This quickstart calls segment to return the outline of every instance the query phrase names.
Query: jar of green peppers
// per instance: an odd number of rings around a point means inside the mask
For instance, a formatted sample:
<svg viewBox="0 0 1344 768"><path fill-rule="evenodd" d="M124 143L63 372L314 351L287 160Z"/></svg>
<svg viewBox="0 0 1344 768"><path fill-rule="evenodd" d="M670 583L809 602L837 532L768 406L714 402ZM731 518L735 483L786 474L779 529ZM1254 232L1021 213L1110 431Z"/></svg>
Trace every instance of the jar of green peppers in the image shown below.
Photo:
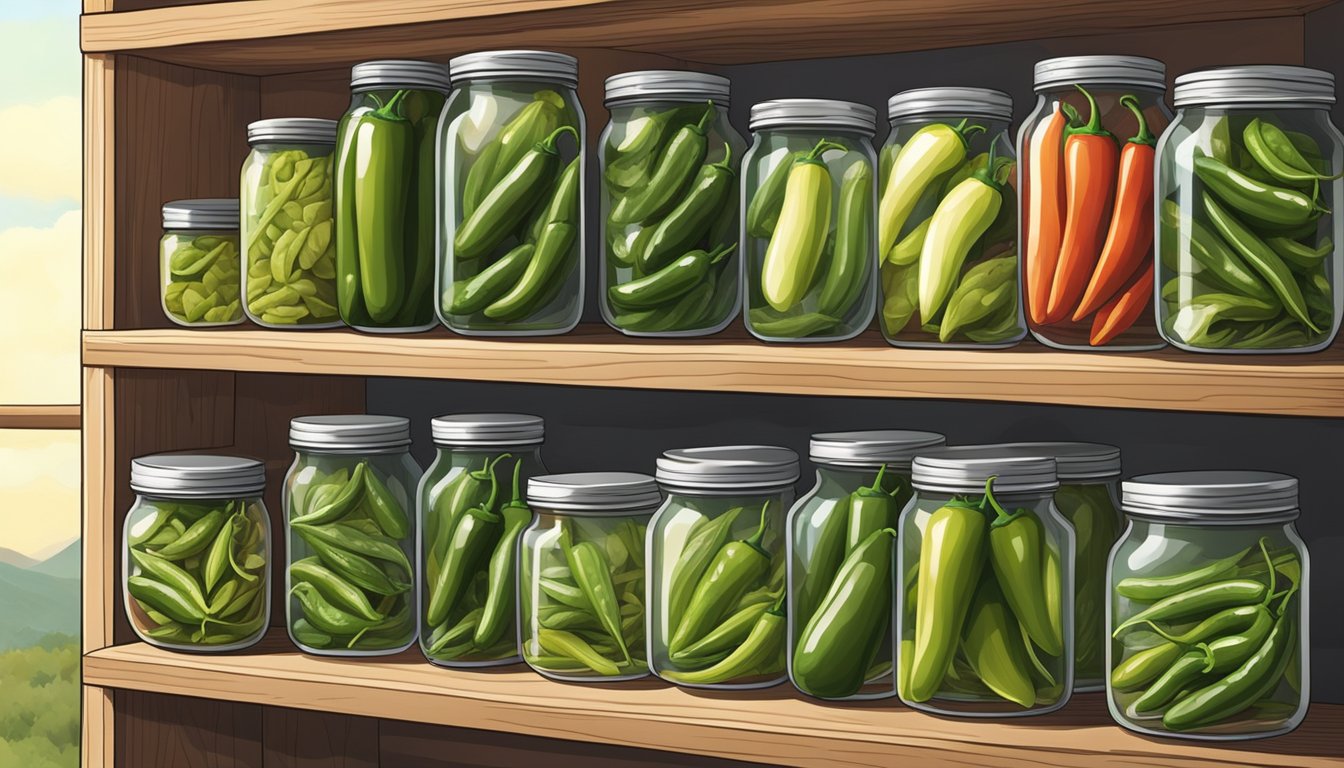
<svg viewBox="0 0 1344 768"><path fill-rule="evenodd" d="M1200 71L1177 77L1174 101L1180 112L1158 144L1159 321L1161 332L1171 344L1190 351L1229 353L1317 352L1329 346L1337 334L1344 305L1340 287L1344 258L1344 217L1336 213L1344 197L1344 139L1331 120L1330 109L1336 100L1333 74L1319 70L1285 66L1247 66Z"/></svg>
<svg viewBox="0 0 1344 768"><path fill-rule="evenodd" d="M894 624L894 529L899 516L912 495L910 464L917 452L945 444L945 438L937 433L897 430L874 430L813 434L810 444L810 458L817 467L816 486L793 506L788 519L789 605L789 678L800 691L824 699L875 699L896 695Z"/></svg>
<svg viewBox="0 0 1344 768"><path fill-rule="evenodd" d="M606 323L630 336L703 336L725 329L739 311L740 279L737 251L740 185L737 173L746 144L728 120L729 79L700 72L655 70L624 73L606 79L606 102L612 117L599 142L603 252L602 311Z"/></svg>
<svg viewBox="0 0 1344 768"><path fill-rule="evenodd" d="M1130 524L1111 555L1107 615L1109 633L1107 694L1111 715L1124 727L1145 734L1207 740L1234 740L1273 736L1290 732L1304 720L1310 702L1309 565L1308 549L1296 531L1298 482L1290 476L1267 472L1198 471L1145 475L1123 482L1123 508Z"/></svg>
<svg viewBox="0 0 1344 768"><path fill-rule="evenodd" d="M797 455L789 449L769 446L731 446L669 450L658 459L656 478L668 497L649 525L648 649L651 668L662 679L687 687L740 689L770 687L786 679L785 516L794 499L794 486L800 475Z"/></svg>
<svg viewBox="0 0 1344 768"><path fill-rule="evenodd" d="M168 319L176 324L191 327L226 326L242 323L239 245L239 215L238 200L230 199L181 200L165 203L162 208L163 235L160 242L160 267L161 305Z"/></svg>
<svg viewBox="0 0 1344 768"><path fill-rule="evenodd" d="M212 455L163 454L132 459L130 484L137 497L125 520L122 552L123 592L127 617L134 631L145 642L162 648L199 652L235 651L252 645L264 635L270 618L270 520L262 499L265 482L265 465L252 459Z"/></svg>
<svg viewBox="0 0 1344 768"><path fill-rule="evenodd" d="M410 435L407 418L372 415L303 416L290 421L289 441L296 457L288 472L282 497L288 544L285 582L287 627L292 641L306 653L337 656L367 656L397 653L411 646L416 636L414 545L416 528L413 503L422 472L409 453Z"/></svg>
<svg viewBox="0 0 1344 768"><path fill-rule="evenodd" d="M897 579L898 695L910 707L941 714L976 717L1006 717L1041 714L1061 708L1072 694L1074 662L1073 599L1074 538L1071 527L1055 507L1053 496L1058 487L1054 458L1022 457L1016 450L999 446L970 446L938 449L917 456L912 465L915 494L900 518L896 569Z"/></svg>
<svg viewBox="0 0 1344 768"><path fill-rule="evenodd" d="M456 57L451 62L454 90L446 106L440 132L439 228L437 310L443 324L462 335L560 335L574 329L582 315L584 283L584 116L576 94L578 67L575 57L553 52L517 50L479 52Z"/></svg>
<svg viewBox="0 0 1344 768"><path fill-rule="evenodd" d="M571 682L607 682L648 676L645 629L645 541L648 522L662 500L656 482L647 475L619 472L592 472L532 477L527 483L527 502L536 513L533 524L524 532L519 551L520 640L522 659L542 676Z"/></svg>
<svg viewBox="0 0 1344 768"><path fill-rule="evenodd" d="M336 281L339 316L348 325L365 332L415 332L433 328L436 152L440 117L450 85L446 66L431 62L407 60L381 60L361 63L352 67L352 102L339 124L335 165Z"/></svg>
<svg viewBox="0 0 1344 768"><path fill-rule="evenodd" d="M516 561L520 534L533 520L524 495L527 479L546 473L540 454L545 429L541 417L520 414L484 413L440 416L432 420L431 431L438 454L421 480L417 496L421 536L419 551L420 647L430 662L446 666L489 666L519 662L516 614Z"/></svg>
<svg viewBox="0 0 1344 768"><path fill-rule="evenodd" d="M871 143L877 114L871 107L850 102L818 99L785 99L758 103L751 108L750 128L755 138L742 163L744 208L741 243L745 280L744 301L746 328L759 339L775 342L845 340L863 332L872 320L876 299L876 156Z"/></svg>

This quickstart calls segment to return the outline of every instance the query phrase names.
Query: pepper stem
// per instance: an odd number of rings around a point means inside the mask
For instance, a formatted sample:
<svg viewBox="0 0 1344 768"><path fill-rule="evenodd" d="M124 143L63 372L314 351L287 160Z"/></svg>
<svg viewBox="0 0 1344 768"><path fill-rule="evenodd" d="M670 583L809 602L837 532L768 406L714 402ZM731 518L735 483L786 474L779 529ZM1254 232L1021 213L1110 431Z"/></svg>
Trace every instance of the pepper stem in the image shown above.
<svg viewBox="0 0 1344 768"><path fill-rule="evenodd" d="M707 108L704 114L693 128L694 131L702 136L706 134L709 128L709 123L716 113L714 102L710 99L707 103Z"/></svg>
<svg viewBox="0 0 1344 768"><path fill-rule="evenodd" d="M475 473L477 479L484 479L484 475L488 474L493 480L495 467L503 460L512 457L510 453L503 453L493 459L488 459L483 463L483 467Z"/></svg>
<svg viewBox="0 0 1344 768"><path fill-rule="evenodd" d="M408 90L398 90L387 102L379 107L373 114L381 118L399 120L407 119L397 111L402 100L409 92Z"/></svg>
<svg viewBox="0 0 1344 768"><path fill-rule="evenodd" d="M491 492L486 502L478 508L485 512L490 512L495 505L498 496L499 484L497 476L494 473L492 464L491 479Z"/></svg>
<svg viewBox="0 0 1344 768"><path fill-rule="evenodd" d="M848 150L843 144L826 139L821 139L815 147L802 157L795 160L795 164L813 162L817 162L821 155L825 152L832 149Z"/></svg>
<svg viewBox="0 0 1344 768"><path fill-rule="evenodd" d="M873 483L870 487L871 490L880 493L882 492L882 483L887 465L883 464L880 468Z"/></svg>
<svg viewBox="0 0 1344 768"><path fill-rule="evenodd" d="M1082 122L1080 113L1069 103L1060 101L1060 111L1063 112L1068 123L1068 127L1073 128L1078 123Z"/></svg>
<svg viewBox="0 0 1344 768"><path fill-rule="evenodd" d="M508 506L525 506L525 501L521 494L521 473L522 459L518 459L515 465L512 487L512 498Z"/></svg>
<svg viewBox="0 0 1344 768"><path fill-rule="evenodd" d="M538 150L550 154L558 154L557 144L559 136L565 133L569 133L574 136L576 142L579 138L577 131L573 126L565 125L558 128L534 147Z"/></svg>
<svg viewBox="0 0 1344 768"><path fill-rule="evenodd" d="M1270 555L1267 546L1268 537L1261 537L1258 542L1259 547L1265 560L1268 570L1268 588L1265 599L1262 604L1268 607L1274 598L1277 578L1277 571L1273 559Z"/></svg>
<svg viewBox="0 0 1344 768"><path fill-rule="evenodd" d="M724 143L725 151L725 157L719 162L714 164L715 166L723 168L731 173L732 169L730 163L732 155L732 150L731 145L727 142Z"/></svg>
<svg viewBox="0 0 1344 768"><path fill-rule="evenodd" d="M737 246L736 242L725 246L722 246L714 251L710 252L710 265L717 264L736 250Z"/></svg>
<svg viewBox="0 0 1344 768"><path fill-rule="evenodd" d="M1137 98L1131 94L1126 94L1120 98L1120 103L1134 114L1138 123L1138 132L1127 142L1147 146L1156 146L1156 137L1152 134Z"/></svg>
<svg viewBox="0 0 1344 768"><path fill-rule="evenodd" d="M992 507L996 514L996 518L991 524L992 527L1000 527L1014 520L1024 512L1020 510L1014 513L1010 513L1005 510L994 496L992 485L998 476L991 476L987 478L985 486L985 499Z"/></svg>
<svg viewBox="0 0 1344 768"><path fill-rule="evenodd" d="M755 533L743 542L755 548L761 549L761 543L768 527L768 519L767 512L771 500L767 500L762 507L759 525Z"/></svg>
<svg viewBox="0 0 1344 768"><path fill-rule="evenodd" d="M1084 96L1089 104L1090 114L1087 123L1081 127L1069 129L1070 135L1077 134L1105 136L1112 137L1111 133L1101 126L1100 115L1095 99L1092 94L1080 85L1074 85Z"/></svg>

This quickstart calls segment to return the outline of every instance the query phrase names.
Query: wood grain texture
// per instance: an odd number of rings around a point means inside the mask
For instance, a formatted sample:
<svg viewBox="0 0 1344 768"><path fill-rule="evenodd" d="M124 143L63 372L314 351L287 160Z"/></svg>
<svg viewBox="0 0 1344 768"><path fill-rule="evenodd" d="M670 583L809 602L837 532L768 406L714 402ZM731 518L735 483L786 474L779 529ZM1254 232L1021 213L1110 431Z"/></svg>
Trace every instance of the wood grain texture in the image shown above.
<svg viewBox="0 0 1344 768"><path fill-rule="evenodd" d="M116 467L114 375L110 369L85 368L82 373L82 400L83 404L81 438L82 481L81 486L82 525L81 536L82 564L81 617L82 633L81 650L85 653L111 645L114 640L114 607L118 581L115 569L116 516L114 511Z"/></svg>
<svg viewBox="0 0 1344 768"><path fill-rule="evenodd" d="M203 698L196 699L156 695L130 691L118 691L115 696L116 722L116 767L123 768L263 768L262 707Z"/></svg>
<svg viewBox="0 0 1344 768"><path fill-rule="evenodd" d="M76 405L0 405L0 429L79 429L81 425L80 407Z"/></svg>
<svg viewBox="0 0 1344 768"><path fill-rule="evenodd" d="M115 57L108 55L84 56L83 67L83 153L83 299L82 322L85 329L104 329L112 327L114 286L113 254L109 246L113 242L115 230L114 204L115 148ZM90 4L100 0L86 0Z"/></svg>
<svg viewBox="0 0 1344 768"><path fill-rule="evenodd" d="M267 707L262 710L264 761L266 768L380 768L379 720L339 714ZM439 750L445 751L446 744L440 743ZM388 767L402 763L386 763Z"/></svg>
<svg viewBox="0 0 1344 768"><path fill-rule="evenodd" d="M87 685L81 687L81 731L80 762L81 768L111 768L115 765L114 708L114 694L113 690Z"/></svg>

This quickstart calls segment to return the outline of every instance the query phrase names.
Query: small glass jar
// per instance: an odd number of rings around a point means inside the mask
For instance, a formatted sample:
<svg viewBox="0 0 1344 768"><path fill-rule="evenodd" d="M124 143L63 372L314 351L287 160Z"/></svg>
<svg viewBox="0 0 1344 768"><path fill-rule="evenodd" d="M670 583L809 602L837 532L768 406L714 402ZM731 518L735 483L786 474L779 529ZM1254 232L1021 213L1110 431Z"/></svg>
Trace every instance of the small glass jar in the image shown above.
<svg viewBox="0 0 1344 768"><path fill-rule="evenodd" d="M898 347L998 348L1012 346L1026 336L1018 280L1016 159L1008 129L1012 114L1012 98L998 90L956 87L915 89L894 95L887 104L891 128L881 154L878 251L881 268L881 324L886 340ZM964 226L972 227L974 236L954 250L924 248L931 227L941 234ZM922 274L935 275L938 279L922 280Z"/></svg>
<svg viewBox="0 0 1344 768"><path fill-rule="evenodd" d="M1344 198L1344 140L1329 114L1336 100L1333 74L1319 70L1285 66L1245 66L1199 71L1176 78L1175 100L1177 119L1164 134L1158 148L1159 327L1169 343L1189 351L1225 353L1312 353L1330 346L1338 332L1344 300L1339 284L1344 273L1344 216L1333 213Z"/></svg>
<svg viewBox="0 0 1344 768"><path fill-rule="evenodd" d="M517 591L515 563L519 536L533 518L523 495L527 479L546 473L540 453L545 427L540 417L522 414L487 413L440 416L432 420L431 429L438 454L420 482L417 494L421 536L418 548L420 648L430 662L449 667L490 666L520 661L515 603Z"/></svg>
<svg viewBox="0 0 1344 768"><path fill-rule="evenodd" d="M876 111L867 105L824 99L783 99L752 105L750 123L754 141L743 161L743 216L741 244L745 277L744 305L746 328L759 339L770 342L815 342L847 340L866 330L873 317L876 299L876 156L871 143L875 130Z"/></svg>
<svg viewBox="0 0 1344 768"><path fill-rule="evenodd" d="M412 563L416 529L413 502L422 471L410 455L409 421L403 417L371 415L303 416L290 421L289 441L296 455L286 477L283 499L288 544L286 578L286 618L290 638L303 652L333 656L371 656L397 653L413 645L416 635L416 578Z"/></svg>
<svg viewBox="0 0 1344 768"><path fill-rule="evenodd" d="M1145 734L1203 740L1235 740L1277 736L1294 730L1304 719L1310 702L1309 559L1306 545L1296 531L1298 483L1294 477L1268 472L1199 471L1145 475L1123 482L1123 509L1130 522L1110 559L1107 625L1114 639L1108 643L1108 702L1111 714L1125 728Z"/></svg>
<svg viewBox="0 0 1344 768"><path fill-rule="evenodd" d="M444 111L439 140L437 313L449 329L464 335L528 336L565 334L579 323L583 306L584 277L585 123L577 96L578 64L573 56L543 51L483 51L456 57L450 63L454 89Z"/></svg>
<svg viewBox="0 0 1344 768"><path fill-rule="evenodd" d="M645 542L648 522L662 500L653 477L618 471L536 476L528 480L527 499L537 516L522 536L519 567L520 611L519 640L524 661L544 677L573 682L605 682L635 679L648 676L645 635Z"/></svg>
<svg viewBox="0 0 1344 768"><path fill-rule="evenodd" d="M823 699L877 699L895 695L896 683L893 609L894 601L893 538L878 537L876 532L893 528L912 494L910 463L917 452L945 444L945 438L937 433L897 430L876 430L813 434L810 444L810 458L817 467L817 485L794 505L788 516L789 608L789 678L800 691Z"/></svg>
<svg viewBox="0 0 1344 768"><path fill-rule="evenodd" d="M1035 64L1036 107L1018 133L1020 225L1025 280L1022 288L1029 329L1039 342L1060 349L1096 349L1108 351L1154 350L1164 345L1156 330L1152 305L1153 222L1151 178L1155 140L1172 118L1164 102L1166 76L1163 62L1141 57L1108 55L1053 58Z"/></svg>
<svg viewBox="0 0 1344 768"><path fill-rule="evenodd" d="M248 139L252 150L243 163L240 188L241 224L240 232L247 272L244 311L253 322L269 328L323 328L341 325L336 298L336 269L331 170L337 121L305 118L259 120L248 125Z"/></svg>
<svg viewBox="0 0 1344 768"><path fill-rule="evenodd" d="M162 207L163 235L160 242L160 265L161 305L168 319L177 325L199 327L235 325L244 321L240 295L239 222L237 199L196 199L167 202Z"/></svg>
<svg viewBox="0 0 1344 768"><path fill-rule="evenodd" d="M438 63L409 60L384 60L359 63L352 68L352 102L340 122L337 136L335 213L338 310L343 321L361 332L422 332L433 327L436 151L440 117L450 86L447 68Z"/></svg>
<svg viewBox="0 0 1344 768"><path fill-rule="evenodd" d="M124 607L134 632L145 642L166 649L201 652L233 651L251 646L265 634L270 619L270 521L262 499L265 482L265 465L252 459L210 455L163 454L132 459L130 484L137 497L124 523L122 561Z"/></svg>
<svg viewBox="0 0 1344 768"><path fill-rule="evenodd" d="M656 477L667 496L649 527L648 656L652 671L664 680L687 687L747 689L774 686L786 678L786 636L785 601L786 569L784 520L799 476L798 456L790 449L766 446L733 446L669 450L658 459Z"/></svg>
<svg viewBox="0 0 1344 768"><path fill-rule="evenodd" d="M603 317L610 326L630 336L692 337L718 333L732 321L740 309L739 227L741 187L737 176L746 144L728 120L729 79L701 72L654 70L618 74L606 80L606 102L612 117L599 142L603 268L601 303Z"/></svg>
<svg viewBox="0 0 1344 768"><path fill-rule="evenodd" d="M905 705L940 714L974 717L1007 717L1042 714L1059 709L1070 699L1073 683L1073 531L1052 502L1058 483L1054 458L1024 457L1011 448L989 445L937 449L917 456L912 465L915 494L899 521L897 577L898 694Z"/></svg>

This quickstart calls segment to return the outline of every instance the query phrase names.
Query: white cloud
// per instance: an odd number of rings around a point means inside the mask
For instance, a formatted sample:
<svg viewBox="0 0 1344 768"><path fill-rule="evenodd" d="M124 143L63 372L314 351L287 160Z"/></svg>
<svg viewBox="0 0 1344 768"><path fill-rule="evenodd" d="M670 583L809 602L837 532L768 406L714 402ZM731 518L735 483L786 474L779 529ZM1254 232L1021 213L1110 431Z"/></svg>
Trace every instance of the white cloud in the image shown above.
<svg viewBox="0 0 1344 768"><path fill-rule="evenodd" d="M71 539L80 533L79 486L80 458L78 432L18 430L0 430L0 545L32 556L53 545Z"/></svg>
<svg viewBox="0 0 1344 768"><path fill-rule="evenodd" d="M63 214L51 228L14 227L0 232L0 403L74 403L79 401L79 339L81 300L81 218L78 210Z"/></svg>
<svg viewBox="0 0 1344 768"><path fill-rule="evenodd" d="M57 97L35 104L14 104L0 108L0 126L4 126L4 139L0 144L0 195L37 198L43 200L79 200L81 193L81 116L79 99L72 97Z"/></svg>

